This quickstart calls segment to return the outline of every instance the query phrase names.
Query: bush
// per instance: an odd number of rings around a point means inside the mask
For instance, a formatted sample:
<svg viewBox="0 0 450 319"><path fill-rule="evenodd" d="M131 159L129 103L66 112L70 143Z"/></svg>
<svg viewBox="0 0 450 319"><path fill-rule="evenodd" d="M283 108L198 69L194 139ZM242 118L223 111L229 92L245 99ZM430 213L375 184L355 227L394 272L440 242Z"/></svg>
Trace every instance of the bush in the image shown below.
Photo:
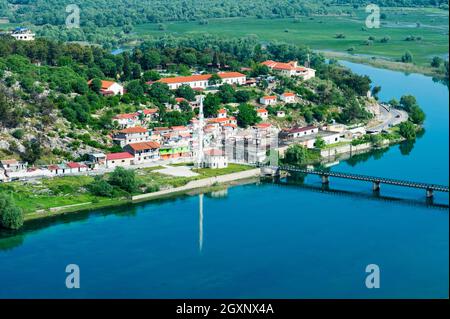
<svg viewBox="0 0 450 319"><path fill-rule="evenodd" d="M0 193L0 224L3 228L14 229L19 229L23 224L23 211L18 207L16 205L11 195L4 193Z"/></svg>
<svg viewBox="0 0 450 319"><path fill-rule="evenodd" d="M112 197L113 196L114 188L109 183L98 176L96 176L94 182L91 183L88 188L91 193L96 196L108 197Z"/></svg>
<svg viewBox="0 0 450 319"><path fill-rule="evenodd" d="M12 132L12 136L19 140L23 138L24 134L24 131L22 129L18 129Z"/></svg>
<svg viewBox="0 0 450 319"><path fill-rule="evenodd" d="M399 134L404 138L408 140L414 140L416 137L416 132L415 127L413 123L409 121L405 121L407 122L402 122L399 126Z"/></svg>
<svg viewBox="0 0 450 319"><path fill-rule="evenodd" d="M127 170L122 167L117 167L111 174L109 178L109 184L116 186L125 191L129 193L133 193L136 189L136 182L135 175L134 171L130 170Z"/></svg>

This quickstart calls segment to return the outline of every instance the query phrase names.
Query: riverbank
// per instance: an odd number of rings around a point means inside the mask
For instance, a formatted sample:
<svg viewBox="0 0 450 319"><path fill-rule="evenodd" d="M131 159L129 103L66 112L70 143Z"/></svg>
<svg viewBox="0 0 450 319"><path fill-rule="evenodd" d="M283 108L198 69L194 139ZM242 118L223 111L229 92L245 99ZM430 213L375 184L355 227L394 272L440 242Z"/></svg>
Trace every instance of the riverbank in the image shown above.
<svg viewBox="0 0 450 319"><path fill-rule="evenodd" d="M439 69L428 67L421 65L421 66L410 63L405 63L393 61L386 59L382 57L373 57L357 55L353 55L348 53L332 51L320 50L316 51L323 54L326 58L331 59L336 59L343 60L356 63L368 65L378 68L390 70L403 72L408 74L415 73L429 76L443 80L445 79L445 74L439 71Z"/></svg>
<svg viewBox="0 0 450 319"><path fill-rule="evenodd" d="M71 213L75 213L79 212L119 206L139 202L150 200L159 199L185 194L193 190L200 189L204 191L213 190L218 187L222 187L227 185L231 185L235 182L259 177L260 170L248 168L249 169L238 172L199 179L194 179L189 181L184 185L176 187L172 187L159 191L126 197L100 200L94 200L80 203L37 210L33 212L25 214L24 219L25 222L44 218L54 217Z"/></svg>

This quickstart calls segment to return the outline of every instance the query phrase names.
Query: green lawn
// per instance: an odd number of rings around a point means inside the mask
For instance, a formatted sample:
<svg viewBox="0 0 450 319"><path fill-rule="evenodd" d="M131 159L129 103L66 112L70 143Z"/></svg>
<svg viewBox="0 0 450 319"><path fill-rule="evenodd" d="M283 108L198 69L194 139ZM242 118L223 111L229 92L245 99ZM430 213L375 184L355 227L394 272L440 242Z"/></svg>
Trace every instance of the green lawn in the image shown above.
<svg viewBox="0 0 450 319"><path fill-rule="evenodd" d="M420 65L428 65L434 54L443 57L448 56L448 12L443 10L428 8L381 8L381 12L387 14L387 19L382 21L380 29L364 29L367 15L363 9L355 10L353 16L326 16L300 17L297 23L292 18L286 19L229 18L219 19L211 19L207 25L201 25L197 22L177 22L165 23L167 29L159 32L157 24L137 25L133 31L140 35L163 35L164 33L179 36L188 34L193 35L212 34L227 37L238 37L254 35L264 41L279 41L301 45L307 45L313 49L346 52L350 48L354 48L353 54L383 57L395 60L400 59L406 50L410 50L414 58L414 62ZM403 40L409 35L420 36L423 40L411 42ZM374 36L375 40L372 45L364 45L369 36ZM388 35L391 39L386 43L380 43L380 39ZM334 36L340 33L345 34L345 39L339 39ZM420 27L416 27L416 22L420 22Z"/></svg>

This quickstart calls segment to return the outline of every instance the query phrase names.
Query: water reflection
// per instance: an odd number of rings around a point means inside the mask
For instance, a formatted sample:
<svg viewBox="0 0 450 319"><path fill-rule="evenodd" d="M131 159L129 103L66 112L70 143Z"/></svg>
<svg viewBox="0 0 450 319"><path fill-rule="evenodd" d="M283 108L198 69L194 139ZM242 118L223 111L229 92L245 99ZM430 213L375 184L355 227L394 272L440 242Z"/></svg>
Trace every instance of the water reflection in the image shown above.
<svg viewBox="0 0 450 319"><path fill-rule="evenodd" d="M203 244L203 194L199 194L199 251L202 252Z"/></svg>

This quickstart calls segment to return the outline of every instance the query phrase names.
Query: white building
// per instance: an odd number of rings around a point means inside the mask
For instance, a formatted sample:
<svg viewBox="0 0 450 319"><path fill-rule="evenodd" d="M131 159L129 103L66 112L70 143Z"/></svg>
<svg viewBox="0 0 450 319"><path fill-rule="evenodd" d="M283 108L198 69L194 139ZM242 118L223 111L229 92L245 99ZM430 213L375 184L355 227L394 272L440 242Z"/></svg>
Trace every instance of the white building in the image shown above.
<svg viewBox="0 0 450 319"><path fill-rule="evenodd" d="M135 157L131 154L127 152L121 152L117 153L111 153L106 155L106 164L107 168L124 167L128 167L134 164L134 159Z"/></svg>
<svg viewBox="0 0 450 319"><path fill-rule="evenodd" d="M173 90L178 88L183 85L187 85L193 88L199 88L204 89L210 86L209 81L213 74L199 74L201 75L184 76L164 78L158 80L158 82L165 83ZM216 84L217 87L225 83L233 85L244 85L246 82L246 76L238 72L220 72L216 74L221 78L221 82Z"/></svg>
<svg viewBox="0 0 450 319"><path fill-rule="evenodd" d="M276 112L276 116L281 118L284 117L285 117L285 111L281 110L279 110Z"/></svg>
<svg viewBox="0 0 450 319"><path fill-rule="evenodd" d="M124 87L121 85L113 81L101 80L101 86L100 93L104 95L123 95L124 93ZM87 85L91 85L92 81L93 80L89 80Z"/></svg>
<svg viewBox="0 0 450 319"><path fill-rule="evenodd" d="M318 127L312 126L305 126L307 127L294 128L280 132L280 137L287 139L293 139L298 138L309 135L315 134L319 131Z"/></svg>
<svg viewBox="0 0 450 319"><path fill-rule="evenodd" d="M297 61L291 61L287 63L273 61L271 60L268 60L261 63L267 66L271 70L283 76L290 77L295 76L302 77L303 80L307 80L311 78L315 77L315 70L310 68L299 66Z"/></svg>
<svg viewBox="0 0 450 319"><path fill-rule="evenodd" d="M225 109L222 109L218 110L217 118L227 118L227 110Z"/></svg>
<svg viewBox="0 0 450 319"><path fill-rule="evenodd" d="M16 40L23 41L31 41L35 40L35 34L30 31L29 29L21 27L19 27L12 31L10 35L16 39Z"/></svg>
<svg viewBox="0 0 450 319"><path fill-rule="evenodd" d="M134 127L140 124L139 115L136 113L128 113L124 114L119 114L113 117L113 121L117 122L118 126L123 129L125 128Z"/></svg>
<svg viewBox="0 0 450 319"><path fill-rule="evenodd" d="M275 96L264 96L260 98L260 104L265 105L263 106L275 105L277 102L277 97Z"/></svg>
<svg viewBox="0 0 450 319"><path fill-rule="evenodd" d="M290 92L286 92L281 95L280 94L280 98L283 102L288 103L295 103L295 94Z"/></svg>
<svg viewBox="0 0 450 319"><path fill-rule="evenodd" d="M134 164L137 164L157 160L160 158L159 150L160 148L160 144L151 140L150 142L142 142L129 144L124 147L124 151L128 152L134 156Z"/></svg>
<svg viewBox="0 0 450 319"><path fill-rule="evenodd" d="M222 151L217 149L209 149L211 150L206 150L204 153L203 166L206 168L210 168L217 169L226 168L228 165L228 161L226 157Z"/></svg>
<svg viewBox="0 0 450 319"><path fill-rule="evenodd" d="M266 120L268 117L268 111L266 109L262 108L261 109L257 109L257 114L262 120Z"/></svg>
<svg viewBox="0 0 450 319"><path fill-rule="evenodd" d="M131 127L123 129L113 134L113 142L118 145L122 147L123 147L128 144L140 142L150 141L151 139L148 129L138 126L135 127Z"/></svg>

